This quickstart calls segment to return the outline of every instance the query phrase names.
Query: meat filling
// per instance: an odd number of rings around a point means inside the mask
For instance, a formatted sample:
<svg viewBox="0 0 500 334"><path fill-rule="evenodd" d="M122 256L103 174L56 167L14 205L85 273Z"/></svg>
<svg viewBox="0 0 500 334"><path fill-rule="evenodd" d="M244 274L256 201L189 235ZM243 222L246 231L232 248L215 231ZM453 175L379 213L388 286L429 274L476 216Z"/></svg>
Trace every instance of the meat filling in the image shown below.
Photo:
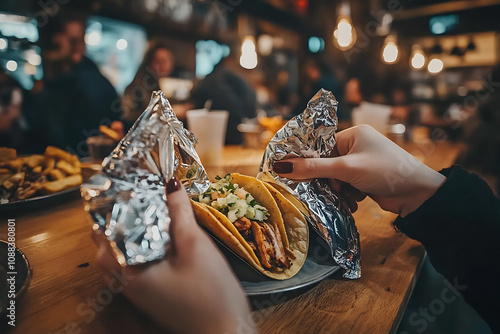
<svg viewBox="0 0 500 334"><path fill-rule="evenodd" d="M294 254L288 249L284 247L279 230L275 222L260 222L252 221L245 217L240 217L233 224L254 251L259 258L264 268L269 269L282 270L286 268L290 268L291 264L290 258L293 259L295 258Z"/></svg>
<svg viewBox="0 0 500 334"><path fill-rule="evenodd" d="M275 223L272 224L268 223L259 223L252 221L251 224L251 228L254 239L253 243L256 249L256 253L260 260L262 265L267 269L276 269L280 270L291 267L291 263L284 249L280 234Z"/></svg>
<svg viewBox="0 0 500 334"><path fill-rule="evenodd" d="M268 240L272 243L274 251L274 256L272 259L273 264L277 267L284 268L289 268L291 264L285 252L283 244L280 233L277 226L275 222L273 222L272 225L268 223L263 223L265 230L265 234Z"/></svg>
<svg viewBox="0 0 500 334"><path fill-rule="evenodd" d="M238 231L246 231L250 229L251 227L251 221L245 217L238 218L233 224L236 228Z"/></svg>
<svg viewBox="0 0 500 334"><path fill-rule="evenodd" d="M263 233L263 228L256 222L252 222L252 230L254 237L258 254L260 259L261 263L265 268L270 269L272 268L270 259L271 261L272 248Z"/></svg>

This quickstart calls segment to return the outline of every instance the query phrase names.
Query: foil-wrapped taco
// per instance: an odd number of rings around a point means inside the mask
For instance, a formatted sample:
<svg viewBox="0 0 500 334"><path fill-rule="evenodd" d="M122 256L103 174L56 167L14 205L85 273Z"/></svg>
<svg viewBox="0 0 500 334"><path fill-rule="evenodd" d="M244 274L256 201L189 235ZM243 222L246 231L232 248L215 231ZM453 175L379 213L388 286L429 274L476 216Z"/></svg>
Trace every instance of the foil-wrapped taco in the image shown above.
<svg viewBox="0 0 500 334"><path fill-rule="evenodd" d="M264 154L258 179L268 182L279 191L301 211L314 229L327 243L334 259L345 271L344 277L353 279L361 277L359 235L352 216L347 204L339 195L335 193L326 179L316 179L305 182L297 182L280 176L273 172L272 167L275 162L285 158L298 157L312 158L333 157L335 150L335 131L337 130L338 120L336 115L338 103L331 92L322 89L309 101L305 111L292 119L281 129L274 136L269 143Z"/></svg>
<svg viewBox="0 0 500 334"><path fill-rule="evenodd" d="M170 219L165 197L165 183L174 176L182 183L190 196L199 195L209 188L210 183L194 147L196 139L176 117L170 104L161 91L153 92L149 105L111 154L103 161L101 173L95 175L80 187L85 209L94 222L94 230L101 230L110 242L118 260L123 265L135 265L164 258L170 240L169 228Z"/></svg>

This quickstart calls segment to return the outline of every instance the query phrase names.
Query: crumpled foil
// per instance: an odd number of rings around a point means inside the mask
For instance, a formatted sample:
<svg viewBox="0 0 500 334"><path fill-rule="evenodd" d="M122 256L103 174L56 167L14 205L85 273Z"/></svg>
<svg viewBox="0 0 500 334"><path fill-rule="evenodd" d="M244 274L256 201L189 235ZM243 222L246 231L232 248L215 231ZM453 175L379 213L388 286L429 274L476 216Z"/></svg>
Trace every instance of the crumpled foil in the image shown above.
<svg viewBox="0 0 500 334"><path fill-rule="evenodd" d="M330 157L334 155L335 137L338 121L336 114L338 103L331 92L322 89L309 101L305 111L292 119L281 129L273 137L266 148L260 168L261 172L269 172L277 183L289 191L307 207L309 214L306 218L317 233L327 242L333 258L338 265L345 269L344 277L354 279L361 277L359 235L352 215L345 201L334 192L327 179L316 179L306 182L297 182L281 177L272 171L272 167L275 162L285 158L298 157L313 158Z"/></svg>
<svg viewBox="0 0 500 334"><path fill-rule="evenodd" d="M178 120L170 104L161 91L155 91L152 95L149 105L130 130L114 150L102 163L102 172L93 176L80 187L85 208L94 222L94 229L102 231L110 242L120 264L135 265L163 258L171 239L169 231L170 220L168 208L166 204L165 184L174 176L182 183L190 196L200 195L211 185L194 147L196 140L195 136L183 127L183 123Z"/></svg>

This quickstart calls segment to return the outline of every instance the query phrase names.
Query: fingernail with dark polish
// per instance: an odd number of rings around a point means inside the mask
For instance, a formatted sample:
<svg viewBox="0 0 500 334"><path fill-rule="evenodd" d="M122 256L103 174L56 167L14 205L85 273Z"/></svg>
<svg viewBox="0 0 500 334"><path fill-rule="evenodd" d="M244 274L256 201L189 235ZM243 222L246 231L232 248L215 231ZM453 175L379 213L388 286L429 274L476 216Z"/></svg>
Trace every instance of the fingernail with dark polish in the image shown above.
<svg viewBox="0 0 500 334"><path fill-rule="evenodd" d="M167 189L167 194L170 194L180 189L181 187L181 183L174 177L172 178L171 178L167 184L166 191Z"/></svg>
<svg viewBox="0 0 500 334"><path fill-rule="evenodd" d="M273 171L279 174L287 174L292 172L293 170L293 164L290 162L278 162L280 161L273 163Z"/></svg>

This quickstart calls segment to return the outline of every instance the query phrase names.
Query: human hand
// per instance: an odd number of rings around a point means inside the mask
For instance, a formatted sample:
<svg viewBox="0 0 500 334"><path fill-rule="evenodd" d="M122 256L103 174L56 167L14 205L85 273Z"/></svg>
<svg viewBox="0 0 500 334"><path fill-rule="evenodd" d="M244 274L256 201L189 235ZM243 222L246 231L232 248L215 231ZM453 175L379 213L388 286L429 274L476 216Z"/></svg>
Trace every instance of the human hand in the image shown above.
<svg viewBox="0 0 500 334"><path fill-rule="evenodd" d="M367 195L373 199L384 209L405 216L415 210L436 192L445 180L444 176L419 161L410 154L368 125L360 125L340 132L336 135L338 156L330 158L303 158L283 159L273 165L273 170L281 176L291 179L298 180L317 178L330 178L333 189L342 192L354 212L357 207L356 202L362 200Z"/></svg>
<svg viewBox="0 0 500 334"><path fill-rule="evenodd" d="M236 333L239 324L244 323L246 328L254 328L247 301L239 284L227 263L212 241L196 223L189 200L184 189L177 180L173 179L167 185L168 198L167 202L171 219L170 230L173 246L167 253L167 257L161 261L141 266L126 266L124 277L132 277L124 288L123 293L129 300L164 328L176 333ZM92 235L99 248L97 260L109 277L113 271L121 272L122 269L114 257L109 243L100 235Z"/></svg>

